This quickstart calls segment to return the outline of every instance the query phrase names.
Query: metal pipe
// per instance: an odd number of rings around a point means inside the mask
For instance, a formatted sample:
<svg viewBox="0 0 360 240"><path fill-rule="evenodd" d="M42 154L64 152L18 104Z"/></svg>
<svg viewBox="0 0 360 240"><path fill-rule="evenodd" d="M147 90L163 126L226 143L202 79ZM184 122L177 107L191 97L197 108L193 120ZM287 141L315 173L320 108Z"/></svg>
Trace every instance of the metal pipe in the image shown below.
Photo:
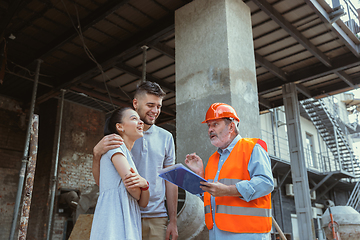
<svg viewBox="0 0 360 240"><path fill-rule="evenodd" d="M347 11L348 17L349 21L348 19L349 26L348 26L353 33L355 33L354 25L353 24L351 20L352 20L351 17L351 11L349 5L349 4L350 3L346 2L347 7Z"/></svg>
<svg viewBox="0 0 360 240"><path fill-rule="evenodd" d="M278 111L277 113L278 109L276 107L275 109L275 119L276 127L276 131L278 146L279 153L278 157L281 158L281 149L279 141L279 136L278 127L279 129L278 122Z"/></svg>
<svg viewBox="0 0 360 240"><path fill-rule="evenodd" d="M143 51L143 55L142 70L142 78L141 82L144 83L142 82L146 82L146 65L147 51L148 47L145 45L141 47Z"/></svg>
<svg viewBox="0 0 360 240"><path fill-rule="evenodd" d="M329 211L331 222L331 227L333 238L335 240L337 240L337 236L335 230L333 216L331 211L331 207L329 207Z"/></svg>
<svg viewBox="0 0 360 240"><path fill-rule="evenodd" d="M353 154L351 149L348 145L347 147L350 155L351 161L352 172L355 176L354 161L354 154ZM346 133L346 136L349 136L349 133ZM345 129L347 130L346 127Z"/></svg>
<svg viewBox="0 0 360 240"><path fill-rule="evenodd" d="M329 169L330 172L331 170L331 163L329 155L329 146L326 146L327 156L327 161L326 161L328 165Z"/></svg>
<svg viewBox="0 0 360 240"><path fill-rule="evenodd" d="M38 147L38 137L39 115L34 114L32 121L32 131L30 143L30 148L29 161L27 170L27 174L25 184L25 189L23 199L23 204L21 214L19 231L18 240L25 240L27 232L30 209L31 204L35 173L37 157Z"/></svg>
<svg viewBox="0 0 360 240"><path fill-rule="evenodd" d="M333 127L335 138L336 145L337 157L340 168L341 171L342 169L340 155L339 146L338 139L337 130L335 126L335 124Z"/></svg>
<svg viewBox="0 0 360 240"><path fill-rule="evenodd" d="M285 228L284 219L284 212L283 208L282 193L281 186L278 185L278 189L279 203L280 210L281 220L281 225L283 229ZM280 183L280 177L278 171L277 174L277 182Z"/></svg>
<svg viewBox="0 0 360 240"><path fill-rule="evenodd" d="M319 165L322 165L323 158L322 155L322 150L320 136L318 129L317 132L318 143L320 155L320 160L318 162ZM320 169L322 171L324 171L324 169ZM319 168L323 167L321 166L319 166Z"/></svg>
<svg viewBox="0 0 360 240"><path fill-rule="evenodd" d="M37 88L39 78L40 66L43 60L39 59L38 58L37 63L36 71L33 89L32 96L31 104L29 114L29 119L26 137L23 155L22 162L19 175L19 180L17 193L15 202L13 218L9 239L12 240L14 239L15 232L18 221L19 209L22 194L23 188L26 169L29 147L30 138L32 121L34 111L36 98Z"/></svg>
<svg viewBox="0 0 360 240"><path fill-rule="evenodd" d="M60 112L59 123L57 141L56 157L55 161L54 174L52 181L51 195L50 202L49 216L47 232L47 238L45 239L49 240L51 235L52 225L54 207L55 197L55 193L56 189L58 168L59 156L60 143L61 133L62 124L63 110L65 90L61 88L62 94Z"/></svg>
<svg viewBox="0 0 360 240"><path fill-rule="evenodd" d="M5 70L5 72L21 78L34 82L34 79L32 79L22 75L9 71ZM54 86L44 82L40 81L39 80L38 84L43 85L48 87L53 88Z"/></svg>
<svg viewBox="0 0 360 240"><path fill-rule="evenodd" d="M274 109L270 110L271 119L272 133L273 145L274 151L274 155L277 156L276 153L276 143L275 139L274 124L274 110L272 110Z"/></svg>

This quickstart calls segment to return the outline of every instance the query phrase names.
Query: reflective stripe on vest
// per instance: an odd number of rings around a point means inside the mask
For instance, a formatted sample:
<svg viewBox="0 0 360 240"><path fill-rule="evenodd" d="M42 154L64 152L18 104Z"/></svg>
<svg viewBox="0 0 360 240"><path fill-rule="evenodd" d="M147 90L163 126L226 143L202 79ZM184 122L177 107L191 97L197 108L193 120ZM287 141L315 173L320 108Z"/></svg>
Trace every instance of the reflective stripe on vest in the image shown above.
<svg viewBox="0 0 360 240"><path fill-rule="evenodd" d="M253 208L242 207L238 207L222 205L218 205L216 208L216 213L222 213L234 215L244 215L248 216L267 217L271 217L271 209ZM205 213L205 214L210 213L211 213L211 207L208 205L204 207Z"/></svg>
<svg viewBox="0 0 360 240"><path fill-rule="evenodd" d="M235 184L243 180L239 179L229 179L225 178L223 179L219 179L221 180L217 181L221 183L229 186L230 185L237 185Z"/></svg>
<svg viewBox="0 0 360 240"><path fill-rule="evenodd" d="M210 205L208 205L204 207L205 214L210 213L211 213L211 209Z"/></svg>
<svg viewBox="0 0 360 240"><path fill-rule="evenodd" d="M218 205L216 208L216 212L219 213L223 213L235 215L245 215L249 216L266 217L271 217L271 209L256 208L238 207L222 205Z"/></svg>

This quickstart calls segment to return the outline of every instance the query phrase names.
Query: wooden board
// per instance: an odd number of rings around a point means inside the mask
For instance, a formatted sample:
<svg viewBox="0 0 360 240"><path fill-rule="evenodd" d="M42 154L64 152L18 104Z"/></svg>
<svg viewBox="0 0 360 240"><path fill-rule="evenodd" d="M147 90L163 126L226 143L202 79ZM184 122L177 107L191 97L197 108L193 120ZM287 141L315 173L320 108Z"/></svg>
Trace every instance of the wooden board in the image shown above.
<svg viewBox="0 0 360 240"><path fill-rule="evenodd" d="M77 220L69 238L69 240L86 240L90 239L91 227L93 218L93 214L80 214Z"/></svg>

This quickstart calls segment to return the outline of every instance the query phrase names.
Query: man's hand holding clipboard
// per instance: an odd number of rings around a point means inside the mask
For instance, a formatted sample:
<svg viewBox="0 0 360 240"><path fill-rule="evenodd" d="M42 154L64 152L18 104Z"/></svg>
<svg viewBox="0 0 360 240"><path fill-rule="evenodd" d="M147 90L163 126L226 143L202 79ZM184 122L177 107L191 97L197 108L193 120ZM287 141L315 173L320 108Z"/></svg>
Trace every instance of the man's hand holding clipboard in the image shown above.
<svg viewBox="0 0 360 240"><path fill-rule="evenodd" d="M164 179L191 193L194 194L199 194L204 192L205 191L201 189L201 183L207 183L207 182L204 178L193 172L184 166L184 165L180 163L174 165L170 167L165 168L159 171L159 176Z"/></svg>

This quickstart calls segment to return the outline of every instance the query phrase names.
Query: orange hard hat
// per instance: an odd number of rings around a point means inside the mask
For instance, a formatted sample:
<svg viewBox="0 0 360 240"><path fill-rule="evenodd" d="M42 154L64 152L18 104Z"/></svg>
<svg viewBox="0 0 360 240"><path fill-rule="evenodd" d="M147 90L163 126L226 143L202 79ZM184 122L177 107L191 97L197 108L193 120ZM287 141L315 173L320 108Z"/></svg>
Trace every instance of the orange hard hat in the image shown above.
<svg viewBox="0 0 360 240"><path fill-rule="evenodd" d="M207 121L212 120L226 118L232 118L240 122L240 120L234 108L231 106L227 104L223 103L213 103L209 108L206 114L205 120L201 123L206 123Z"/></svg>

